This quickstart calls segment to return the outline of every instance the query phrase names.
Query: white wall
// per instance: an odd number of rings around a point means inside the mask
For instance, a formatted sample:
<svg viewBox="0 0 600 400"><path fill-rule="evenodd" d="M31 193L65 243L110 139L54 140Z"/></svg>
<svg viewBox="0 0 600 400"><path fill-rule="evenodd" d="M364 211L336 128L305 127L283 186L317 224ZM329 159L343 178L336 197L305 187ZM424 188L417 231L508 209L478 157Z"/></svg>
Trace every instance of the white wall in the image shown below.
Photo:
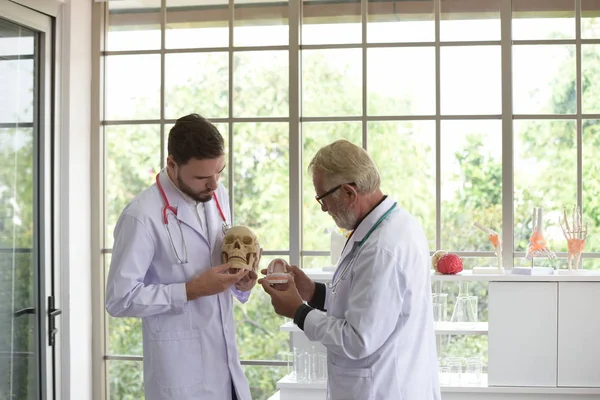
<svg viewBox="0 0 600 400"><path fill-rule="evenodd" d="M61 343L62 360L61 371L61 400L92 400L92 334L91 261L91 211L90 132L91 88L92 0L65 0L62 10L61 52L59 56L62 70L61 81L61 126L59 159L60 189L61 204L60 209L60 260L62 294Z"/></svg>

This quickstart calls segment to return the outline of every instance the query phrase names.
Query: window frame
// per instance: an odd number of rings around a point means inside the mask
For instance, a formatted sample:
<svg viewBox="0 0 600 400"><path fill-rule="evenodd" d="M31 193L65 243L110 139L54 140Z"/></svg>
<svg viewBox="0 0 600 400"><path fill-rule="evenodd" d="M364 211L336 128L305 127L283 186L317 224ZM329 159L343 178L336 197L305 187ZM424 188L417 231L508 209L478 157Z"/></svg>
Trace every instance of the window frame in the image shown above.
<svg viewBox="0 0 600 400"><path fill-rule="evenodd" d="M284 122L289 124L289 207L290 249L270 249L264 251L263 255L288 257L291 263L301 266L303 257L329 257L329 251L312 251L302 249L302 190L303 186L302 153L302 122L360 122L362 126L362 146L369 150L368 123L375 121L401 121L418 120L435 121L436 229L435 248L431 252L441 248L442 203L441 192L441 126L443 121L492 119L502 121L502 218L503 264L505 269L511 269L515 258L525 256L525 252L514 252L514 139L513 124L515 120L575 120L577 144L577 203L581 207L583 188L583 162L582 121L586 119L600 119L598 115L582 113L582 65L581 44L600 44L600 39L581 39L582 0L575 0L575 39L539 40L511 40L513 12L510 0L500 0L500 40L447 42L440 40L440 31L442 0L433 0L435 41L418 43L418 46L432 46L435 51L435 87L436 93L435 116L369 116L367 97L367 50L371 48L403 48L415 46L415 43L367 43L368 0L361 0L362 42L354 44L330 45L301 45L302 13L302 0L289 0L288 5L289 43L284 46L235 47L233 42L234 22L233 14L234 0L229 0L229 46L225 48L165 49L166 0L161 0L161 49L153 50L103 51L107 25L108 7L107 3L94 5L93 22L94 47L93 52L93 86L99 94L104 92L102 62L104 55L161 54L161 83L160 118L151 120L119 121L105 121L102 117L104 104L101 96L93 99L92 106L94 148L96 153L92 162L94 196L100 211L98 220L94 221L94 269L99 272L95 277L96 304L103 305L105 275L104 256L112 251L104 246L104 201L102 197L105 180L103 168L104 146L101 132L104 126L127 124L159 124L161 128L161 164L165 158L165 126L176 121L165 118L164 84L165 80L165 55L177 53L227 51L229 55L229 117L211 119L228 125L228 141L230 148L235 147L233 125L242 122ZM577 109L575 114L557 115L542 114L529 115L513 113L512 50L516 45L570 44L576 47L576 60ZM485 46L500 45L501 59L501 113L492 115L445 115L441 113L440 88L440 54L442 48L456 46ZM301 79L302 75L301 54L303 50L342 49L362 49L362 111L360 116L342 117L303 117L301 113ZM287 50L289 57L289 113L287 117L238 118L233 116L233 58L235 52ZM99 398L105 399L107 394L107 360L141 360L142 356L112 355L106 353L108 336L104 308L96 307L94 319L102 321L101 349L96 346L96 359L104 365L94 369L100 376L104 392ZM243 365L282 366L286 363L273 360L242 360ZM493 251L456 251L461 257L494 257ZM228 179L232 217L235 217L233 179ZM233 177L233 151L228 151L228 177ZM600 253L584 253L586 258L600 258ZM556 252L557 257L566 257L566 253Z"/></svg>

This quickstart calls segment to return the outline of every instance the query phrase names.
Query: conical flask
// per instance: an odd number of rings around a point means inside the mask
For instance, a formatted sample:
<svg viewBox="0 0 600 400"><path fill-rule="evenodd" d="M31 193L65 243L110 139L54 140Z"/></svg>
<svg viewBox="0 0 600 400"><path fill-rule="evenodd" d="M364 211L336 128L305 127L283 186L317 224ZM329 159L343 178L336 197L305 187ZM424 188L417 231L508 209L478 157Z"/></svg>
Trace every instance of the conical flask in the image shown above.
<svg viewBox="0 0 600 400"><path fill-rule="evenodd" d="M459 282L459 293L455 301L454 310L450 321L457 324L460 329L473 329L477 321L478 300L477 296L473 296L469 295L468 282Z"/></svg>

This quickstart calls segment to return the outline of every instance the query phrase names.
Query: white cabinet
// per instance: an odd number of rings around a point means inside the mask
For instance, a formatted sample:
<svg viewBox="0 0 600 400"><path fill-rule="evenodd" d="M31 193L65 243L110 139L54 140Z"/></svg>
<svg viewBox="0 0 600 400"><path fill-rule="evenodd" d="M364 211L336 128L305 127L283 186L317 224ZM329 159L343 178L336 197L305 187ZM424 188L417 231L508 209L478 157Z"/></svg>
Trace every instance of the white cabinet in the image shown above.
<svg viewBox="0 0 600 400"><path fill-rule="evenodd" d="M489 289L489 371L488 382L489 386L503 386L524 387L529 386L579 388L600 388L600 315L594 305L600 304L600 282L577 282L491 282Z"/></svg>
<svg viewBox="0 0 600 400"><path fill-rule="evenodd" d="M555 387L557 379L557 315L558 282L490 282L489 289L488 380L488 386L526 386Z"/></svg>
<svg viewBox="0 0 600 400"><path fill-rule="evenodd" d="M558 330L558 386L565 387L600 387L600 313L597 307L600 303L600 282L560 282L559 287Z"/></svg>
<svg viewBox="0 0 600 400"><path fill-rule="evenodd" d="M484 375L482 384L471 386L442 386L442 400L585 400L600 399L600 314L596 307L600 302L600 274L585 276L565 276L473 275L469 270L456 276L434 275L431 280L450 282L467 281L488 281L488 322L479 322L469 329L450 323L437 324L436 335L488 335L488 374ZM271 400L326 400L326 382L298 382L287 375L277 383L279 391ZM322 351L321 345L309 342L302 331L289 321L281 329L290 332L292 345L310 351ZM312 279L322 282L330 281L332 273L319 270L304 270Z"/></svg>

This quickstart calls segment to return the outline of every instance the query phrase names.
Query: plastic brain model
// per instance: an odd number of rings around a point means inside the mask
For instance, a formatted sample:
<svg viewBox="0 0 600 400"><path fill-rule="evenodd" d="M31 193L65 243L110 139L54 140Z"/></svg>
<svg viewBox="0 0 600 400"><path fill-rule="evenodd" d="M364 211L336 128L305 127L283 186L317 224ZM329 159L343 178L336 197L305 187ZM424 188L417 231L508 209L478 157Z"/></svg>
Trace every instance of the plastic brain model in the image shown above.
<svg viewBox="0 0 600 400"><path fill-rule="evenodd" d="M267 268L267 273L266 278L268 283L270 284L287 283L289 275L288 269L289 265L286 261L280 258L276 258L270 262Z"/></svg>
<svg viewBox="0 0 600 400"><path fill-rule="evenodd" d="M230 228L224 238L222 245L222 263L230 263L232 268L237 269L243 269L257 272L259 259L260 246L257 237L251 229L242 225L238 225Z"/></svg>
<svg viewBox="0 0 600 400"><path fill-rule="evenodd" d="M463 261L458 255L444 251L445 250L441 250L434 253L432 257L432 265L436 272L440 274L457 274L463 270Z"/></svg>

